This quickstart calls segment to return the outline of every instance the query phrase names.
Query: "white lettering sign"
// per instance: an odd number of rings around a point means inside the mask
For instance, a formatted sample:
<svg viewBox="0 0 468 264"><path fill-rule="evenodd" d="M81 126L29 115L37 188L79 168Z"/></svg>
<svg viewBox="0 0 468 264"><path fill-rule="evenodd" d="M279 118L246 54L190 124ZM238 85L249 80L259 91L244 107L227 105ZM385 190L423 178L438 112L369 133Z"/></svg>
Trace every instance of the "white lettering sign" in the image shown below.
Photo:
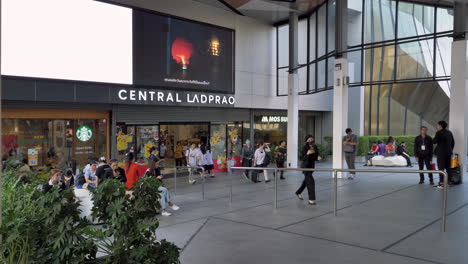
<svg viewBox="0 0 468 264"><path fill-rule="evenodd" d="M188 93L183 92L181 93L177 92L155 91L140 90L134 89L122 89L118 91L117 96L120 101L129 101L150 102L173 103L201 104L234 105L236 100L234 96L230 95L225 95L207 94L187 92ZM279 122L287 122L285 121L276 121Z"/></svg>
<svg viewBox="0 0 468 264"><path fill-rule="evenodd" d="M288 120L287 116L262 116L261 118L261 122L264 123L286 123Z"/></svg>

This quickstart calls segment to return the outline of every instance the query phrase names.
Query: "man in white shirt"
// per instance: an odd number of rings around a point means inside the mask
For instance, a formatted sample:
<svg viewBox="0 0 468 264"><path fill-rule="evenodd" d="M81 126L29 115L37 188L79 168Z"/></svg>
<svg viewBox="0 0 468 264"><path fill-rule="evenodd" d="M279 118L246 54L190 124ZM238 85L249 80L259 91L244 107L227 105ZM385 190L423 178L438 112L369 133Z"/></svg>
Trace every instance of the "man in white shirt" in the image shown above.
<svg viewBox="0 0 468 264"><path fill-rule="evenodd" d="M197 166L201 166L203 156L199 148L196 148L196 144L192 143L189 150L188 150L186 154L187 162L189 169L189 184L193 184L197 182L194 178L194 172L197 172Z"/></svg>

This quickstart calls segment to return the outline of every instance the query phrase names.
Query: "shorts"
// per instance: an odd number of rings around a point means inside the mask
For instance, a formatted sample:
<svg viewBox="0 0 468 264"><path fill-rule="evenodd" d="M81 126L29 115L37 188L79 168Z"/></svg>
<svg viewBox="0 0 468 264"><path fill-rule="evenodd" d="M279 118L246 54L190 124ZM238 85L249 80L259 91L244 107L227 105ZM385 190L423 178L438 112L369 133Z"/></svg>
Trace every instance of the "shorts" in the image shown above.
<svg viewBox="0 0 468 264"><path fill-rule="evenodd" d="M212 165L204 165L204 167L205 171L209 171L213 170L214 166Z"/></svg>

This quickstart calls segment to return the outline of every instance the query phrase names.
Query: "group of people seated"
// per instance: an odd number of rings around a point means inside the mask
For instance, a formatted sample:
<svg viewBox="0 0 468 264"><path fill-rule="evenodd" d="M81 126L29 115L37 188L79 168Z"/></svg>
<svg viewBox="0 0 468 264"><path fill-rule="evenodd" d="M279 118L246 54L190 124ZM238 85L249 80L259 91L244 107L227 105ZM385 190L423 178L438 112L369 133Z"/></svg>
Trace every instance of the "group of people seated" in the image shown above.
<svg viewBox="0 0 468 264"><path fill-rule="evenodd" d="M88 190L94 189L106 179L116 179L126 186L129 191L140 178L145 177L154 177L162 183L163 178L159 165L161 160L156 157L149 157L150 167L141 175L138 164L134 162L134 157L133 153L127 153L125 166L119 167L118 160L112 159L108 164L105 156L99 159L89 156L88 163L83 170L76 177L72 169L67 169L64 174L60 169L52 169L47 182L41 186L43 192L49 192L53 187L57 187L64 191L67 188L74 188L76 198L80 200L90 202L90 197ZM160 196L159 202L161 206L161 215L170 217L171 213L167 212L168 207L175 211L179 210L179 207L172 202L171 194L167 188L162 185L158 188ZM89 204L84 206L90 207Z"/></svg>
<svg viewBox="0 0 468 264"><path fill-rule="evenodd" d="M412 167L410 156L406 150L407 144L406 142L402 142L397 146L395 146L395 139L390 136L385 144L380 140L372 145L371 149L368 153L366 160L366 164L363 166L373 166L373 160L376 156L387 157L392 157L399 156L403 157L406 161L408 167Z"/></svg>

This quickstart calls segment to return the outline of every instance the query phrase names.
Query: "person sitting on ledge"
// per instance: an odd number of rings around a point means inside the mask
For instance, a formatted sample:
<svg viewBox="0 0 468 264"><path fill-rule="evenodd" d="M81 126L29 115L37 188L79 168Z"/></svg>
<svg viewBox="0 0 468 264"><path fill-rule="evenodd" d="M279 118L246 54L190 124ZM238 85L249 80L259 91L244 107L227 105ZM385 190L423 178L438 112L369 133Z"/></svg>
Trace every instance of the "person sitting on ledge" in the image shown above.
<svg viewBox="0 0 468 264"><path fill-rule="evenodd" d="M410 159L410 155L407 153L406 148L406 144L405 142L401 142L396 151L397 154L405 158L407 162L407 167L412 167L411 161Z"/></svg>
<svg viewBox="0 0 468 264"><path fill-rule="evenodd" d="M364 166L372 166L372 158L377 155L379 154L379 144L377 144L382 142L380 140L378 143L374 143L371 148L371 149L368 153L367 157L366 158L366 162Z"/></svg>
<svg viewBox="0 0 468 264"><path fill-rule="evenodd" d="M384 156L387 157L391 157L396 155L395 151L395 147L393 137L390 136L388 139L387 143L385 147L385 152Z"/></svg>

